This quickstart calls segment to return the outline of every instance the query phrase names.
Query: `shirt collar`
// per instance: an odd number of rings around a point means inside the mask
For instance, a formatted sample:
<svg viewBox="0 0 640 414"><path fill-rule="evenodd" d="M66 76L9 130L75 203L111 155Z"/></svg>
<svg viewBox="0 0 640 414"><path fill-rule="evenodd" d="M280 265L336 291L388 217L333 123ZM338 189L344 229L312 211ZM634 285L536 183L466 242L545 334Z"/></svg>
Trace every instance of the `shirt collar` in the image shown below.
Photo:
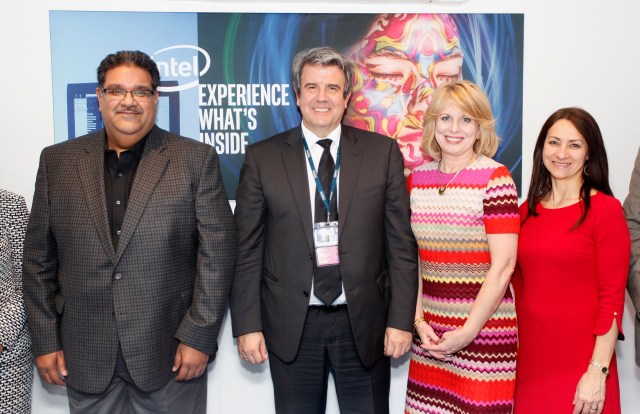
<svg viewBox="0 0 640 414"><path fill-rule="evenodd" d="M133 154L136 159L140 159L144 150L145 145L148 137L149 137L149 133L147 133L143 138L138 141L135 145L128 150L122 152L130 151ZM108 149L108 145L106 135L105 133L104 149L107 154L111 151L116 151Z"/></svg>
<svg viewBox="0 0 640 414"><path fill-rule="evenodd" d="M340 145L339 144L341 133L341 123L326 137L319 137L312 132L304 125L304 121L302 121L301 126L304 138L307 142L309 148L313 147L319 140L328 138L332 140L334 144Z"/></svg>

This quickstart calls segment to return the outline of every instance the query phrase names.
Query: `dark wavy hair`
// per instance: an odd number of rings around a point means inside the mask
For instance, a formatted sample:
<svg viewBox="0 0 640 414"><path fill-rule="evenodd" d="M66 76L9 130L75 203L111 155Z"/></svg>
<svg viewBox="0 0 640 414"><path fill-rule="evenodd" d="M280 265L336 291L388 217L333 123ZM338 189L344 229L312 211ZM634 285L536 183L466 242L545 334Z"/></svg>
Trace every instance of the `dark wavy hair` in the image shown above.
<svg viewBox="0 0 640 414"><path fill-rule="evenodd" d="M131 51L123 50L107 55L101 62L97 70L97 78L99 87L104 87L104 82L108 71L116 67L123 65L131 65L148 71L151 77L152 85L152 89L155 93L160 83L160 76L158 68L155 62L150 56L143 52L139 51Z"/></svg>
<svg viewBox="0 0 640 414"><path fill-rule="evenodd" d="M570 107L557 110L545 122L540 132L535 145L533 156L533 165L531 179L528 194L528 211L525 220L532 216L537 216L536 208L540 201L552 189L551 175L543 164L543 150L549 129L559 120L568 120L584 138L587 144L587 161L582 173L583 183L580 190L580 197L584 204L582 215L573 227L573 230L583 223L590 209L591 193L592 188L605 194L612 195L608 177L608 162L605 147L600 129L594 118L586 110L576 107Z"/></svg>

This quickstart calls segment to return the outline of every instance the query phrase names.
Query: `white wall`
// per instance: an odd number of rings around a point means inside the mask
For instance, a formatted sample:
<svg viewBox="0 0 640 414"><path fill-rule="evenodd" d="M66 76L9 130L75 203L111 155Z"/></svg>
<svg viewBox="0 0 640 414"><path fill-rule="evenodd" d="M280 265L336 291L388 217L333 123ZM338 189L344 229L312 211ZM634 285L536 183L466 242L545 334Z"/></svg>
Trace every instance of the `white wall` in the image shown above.
<svg viewBox="0 0 640 414"><path fill-rule="evenodd" d="M0 15L4 16L0 29L3 57L0 67L0 93L3 97L0 112L0 187L22 194L31 202L40 149L53 143L53 120L48 15L49 10L182 11L197 12L442 12L525 13L523 159L523 194L527 191L531 167L531 155L535 139L542 123L556 108L577 104L592 113L598 121L604 134L610 163L610 177L615 195L621 200L626 196L634 159L640 144L640 106L635 101L640 92L640 56L636 53L640 39L640 3L634 0L611 0L607 2L588 0L536 1L514 0L470 0L463 4L428 4L428 0L401 3L393 0L353 1L349 3L322 1L315 3L248 1L223 2L170 0L52 1L41 0L36 2L2 2ZM209 369L209 413L273 413L272 392L267 367L250 367L240 363L227 317L219 342L220 350L217 360ZM639 412L640 403L640 370L634 365L632 305L627 301L624 325L628 340L617 344L623 413ZM65 390L44 385L35 379L33 413L67 413ZM393 365L391 398L393 414L402 411L408 362L404 359ZM333 392L330 397L328 413L339 413ZM129 30L113 22L104 22L114 26L114 31ZM553 341L570 340L566 338L552 338L549 349L553 352ZM553 367L543 367L549 374L553 376ZM362 3L370 4L362 11Z"/></svg>

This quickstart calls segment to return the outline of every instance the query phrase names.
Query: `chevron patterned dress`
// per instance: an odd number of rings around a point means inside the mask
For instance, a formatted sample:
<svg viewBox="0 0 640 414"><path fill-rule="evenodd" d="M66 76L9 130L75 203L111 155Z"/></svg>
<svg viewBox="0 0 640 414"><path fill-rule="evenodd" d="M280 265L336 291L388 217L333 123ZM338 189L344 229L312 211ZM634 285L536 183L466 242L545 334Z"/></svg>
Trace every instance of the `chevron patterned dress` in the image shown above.
<svg viewBox="0 0 640 414"><path fill-rule="evenodd" d="M486 234L519 233L519 222L516 187L507 168L487 157L480 156L456 176L439 172L436 160L414 170L407 183L411 194L412 226L419 247L424 316L437 335L463 326L490 267L490 257ZM471 344L454 354L451 361L445 362L430 357L413 341L407 389L405 413L512 413L517 341L516 313L511 288L507 290L497 309ZM437 190L451 180L443 194Z"/></svg>

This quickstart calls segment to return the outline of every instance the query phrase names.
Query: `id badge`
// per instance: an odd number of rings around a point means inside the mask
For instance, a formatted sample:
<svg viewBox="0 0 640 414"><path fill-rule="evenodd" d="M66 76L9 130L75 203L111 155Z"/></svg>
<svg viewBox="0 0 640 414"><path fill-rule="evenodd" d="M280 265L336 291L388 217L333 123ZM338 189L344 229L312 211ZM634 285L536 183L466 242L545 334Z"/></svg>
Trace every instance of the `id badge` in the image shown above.
<svg viewBox="0 0 640 414"><path fill-rule="evenodd" d="M338 241L338 221L333 221L331 222L323 222L314 224L313 232L316 255L316 263L318 267L337 265L339 264Z"/></svg>

